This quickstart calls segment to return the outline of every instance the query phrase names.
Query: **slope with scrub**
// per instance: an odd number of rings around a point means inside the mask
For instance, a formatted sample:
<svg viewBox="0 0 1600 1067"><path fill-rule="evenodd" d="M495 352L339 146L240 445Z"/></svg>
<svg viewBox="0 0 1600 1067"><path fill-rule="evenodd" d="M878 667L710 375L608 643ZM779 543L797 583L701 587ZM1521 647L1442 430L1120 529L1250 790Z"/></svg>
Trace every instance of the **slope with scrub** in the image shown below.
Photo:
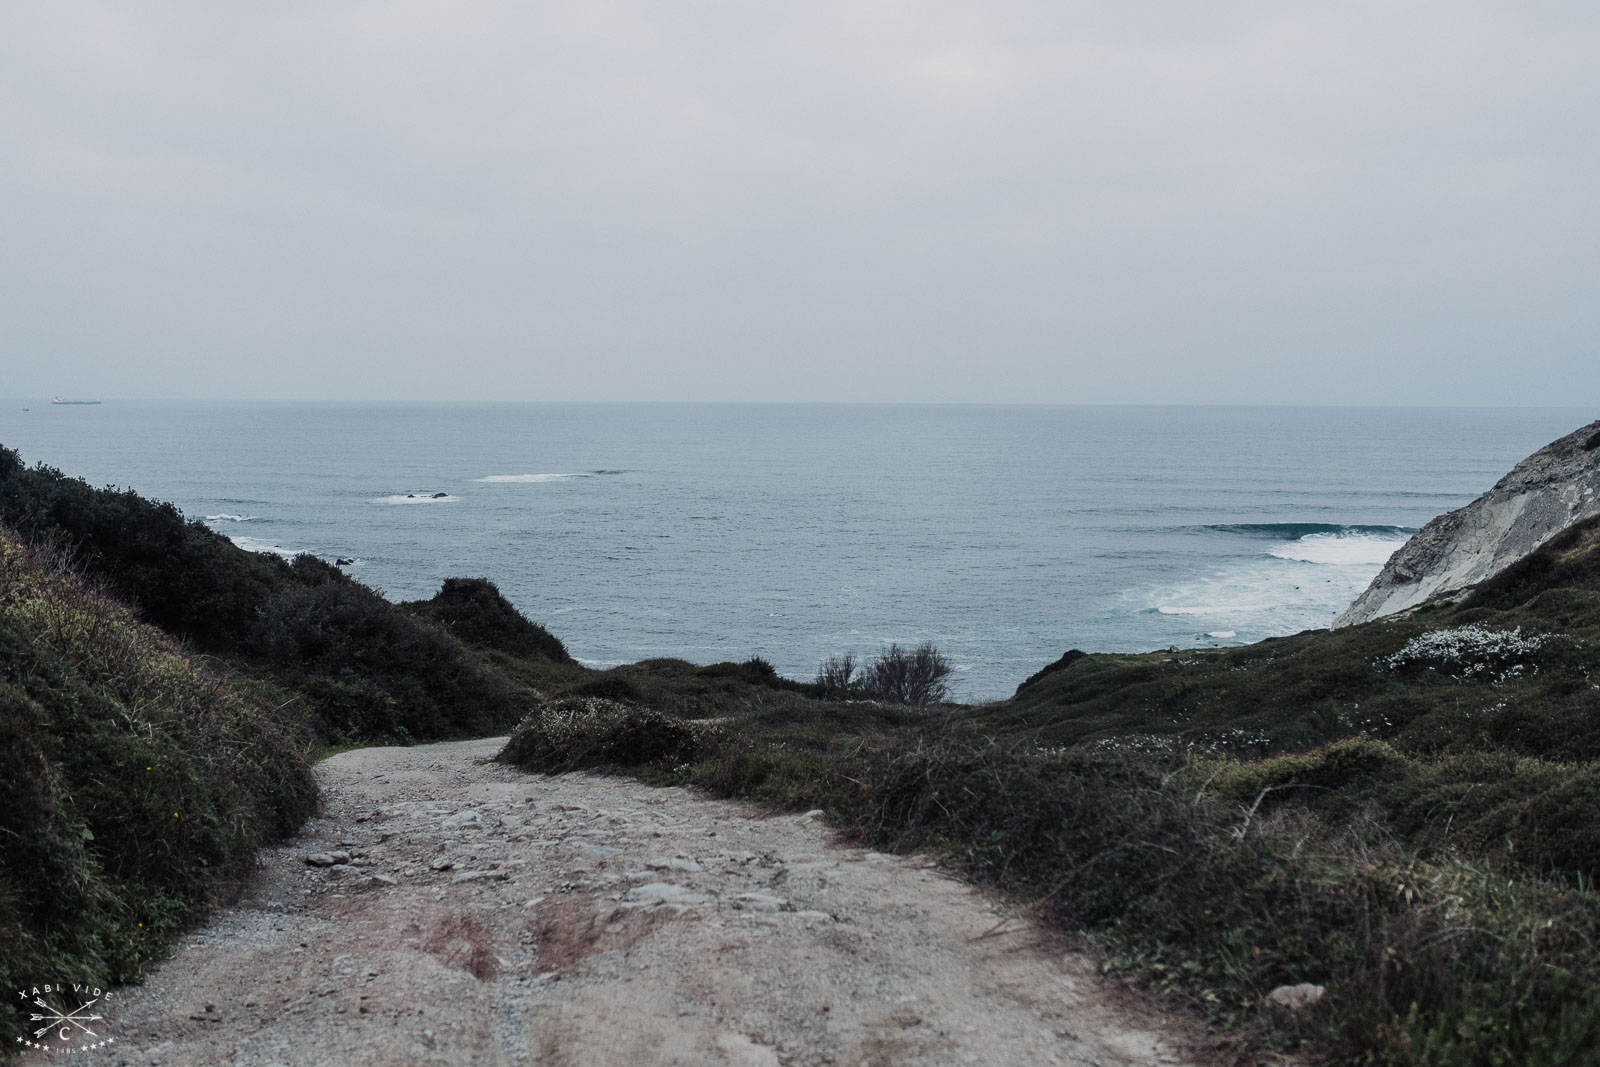
<svg viewBox="0 0 1600 1067"><path fill-rule="evenodd" d="M11 991L46 982L83 982L98 986L135 980L175 937L223 898L250 872L257 847L292 833L317 805L308 752L313 739L304 722L280 713L285 694L268 685L242 684L186 655L176 642L64 566L62 557L26 545L0 529L0 987L8 991L0 1027L8 1051L23 1031L24 1018Z"/></svg>
<svg viewBox="0 0 1600 1067"><path fill-rule="evenodd" d="M932 849L976 881L1005 889L1020 906L1098 944L1106 967L1203 1010L1242 1060L1277 1047L1340 1063L1568 1065L1594 1063L1600 1036L1600 901L1592 891L1600 844L1600 519L1574 526L1486 584L1413 612L1335 631L1315 631L1235 649L1128 655L1067 654L996 705L915 709L873 701L827 699L824 687L742 687L702 704L687 693L688 665L639 687L622 668L614 691L556 699L526 717L502 757L534 769L599 768L799 808L822 807L851 838L885 849ZM1305 982L1327 991L1314 1006L1291 1013L1266 1006L1271 989Z"/></svg>

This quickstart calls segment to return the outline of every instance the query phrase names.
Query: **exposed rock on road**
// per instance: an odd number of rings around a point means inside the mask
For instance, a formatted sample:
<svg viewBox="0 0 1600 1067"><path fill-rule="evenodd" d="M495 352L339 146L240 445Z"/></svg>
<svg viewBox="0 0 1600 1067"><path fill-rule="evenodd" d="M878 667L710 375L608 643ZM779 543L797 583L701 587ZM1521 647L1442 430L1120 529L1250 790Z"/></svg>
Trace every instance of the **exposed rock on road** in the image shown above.
<svg viewBox="0 0 1600 1067"><path fill-rule="evenodd" d="M586 776L540 777L488 763L504 739L480 741L347 752L317 767L326 809L292 843L264 854L261 877L243 899L189 938L143 987L126 991L113 1019L120 1063L176 1065L400 1064L683 1065L867 1065L918 1064L1103 1065L1181 1063L1160 1022L1115 1005L1083 962L1051 948L1048 939L1023 923L1007 924L986 897L913 859L840 848L814 816L765 817L751 808L624 780Z"/></svg>

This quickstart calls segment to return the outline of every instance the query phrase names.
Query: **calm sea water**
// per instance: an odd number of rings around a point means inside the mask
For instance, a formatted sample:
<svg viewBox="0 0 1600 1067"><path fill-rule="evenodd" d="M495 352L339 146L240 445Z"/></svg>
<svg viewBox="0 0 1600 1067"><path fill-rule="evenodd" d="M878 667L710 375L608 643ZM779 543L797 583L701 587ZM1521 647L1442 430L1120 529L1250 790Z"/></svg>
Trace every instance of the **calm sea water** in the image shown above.
<svg viewBox="0 0 1600 1067"><path fill-rule="evenodd" d="M1479 495L1524 455L1597 416L1592 409L1448 409L683 405L374 405L130 403L58 408L38 400L3 403L0 442L76 476L166 499L253 550L353 557L352 574L396 600L430 596L447 575L488 575L525 614L551 628L579 658L597 666L667 655L703 662L763 655L787 675L809 679L825 656L931 640L958 663L962 698L997 698L1066 649L1124 650L1241 643L1327 624L1363 587L1412 528Z"/></svg>

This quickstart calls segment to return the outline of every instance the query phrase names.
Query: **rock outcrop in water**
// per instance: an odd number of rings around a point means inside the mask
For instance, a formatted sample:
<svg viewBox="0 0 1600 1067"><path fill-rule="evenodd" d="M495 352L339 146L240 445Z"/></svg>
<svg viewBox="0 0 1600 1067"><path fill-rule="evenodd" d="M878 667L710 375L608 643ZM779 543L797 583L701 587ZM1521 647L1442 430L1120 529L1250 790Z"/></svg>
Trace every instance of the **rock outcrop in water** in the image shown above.
<svg viewBox="0 0 1600 1067"><path fill-rule="evenodd" d="M1569 525L1600 513L1600 420L1555 441L1522 461L1490 490L1469 505L1433 519L1395 553L1365 592L1333 622L1335 627L1353 625L1410 608L1434 596L1462 589L1491 577L1522 558Z"/></svg>

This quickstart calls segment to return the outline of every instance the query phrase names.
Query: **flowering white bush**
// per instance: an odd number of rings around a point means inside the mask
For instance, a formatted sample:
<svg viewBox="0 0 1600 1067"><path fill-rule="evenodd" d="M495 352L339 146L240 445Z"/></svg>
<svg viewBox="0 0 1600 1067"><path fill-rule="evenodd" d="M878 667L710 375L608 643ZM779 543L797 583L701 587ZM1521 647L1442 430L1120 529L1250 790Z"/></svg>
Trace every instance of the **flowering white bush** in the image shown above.
<svg viewBox="0 0 1600 1067"><path fill-rule="evenodd" d="M1428 667L1445 674L1465 679L1478 678L1500 682L1521 675L1529 664L1522 661L1548 642L1550 635L1524 634L1520 627L1509 630L1491 630L1475 624L1454 628L1427 632L1411 639L1396 653L1376 659L1377 666L1392 671L1412 667Z"/></svg>
<svg viewBox="0 0 1600 1067"><path fill-rule="evenodd" d="M1225 753L1267 752L1273 740L1260 731L1234 727L1197 737L1181 738L1170 735L1138 734L1099 739L1092 743L1097 750L1105 752L1130 752L1150 754L1185 752L1202 756L1214 756ZM1055 755L1068 751L1067 746L1038 749L1042 755Z"/></svg>

